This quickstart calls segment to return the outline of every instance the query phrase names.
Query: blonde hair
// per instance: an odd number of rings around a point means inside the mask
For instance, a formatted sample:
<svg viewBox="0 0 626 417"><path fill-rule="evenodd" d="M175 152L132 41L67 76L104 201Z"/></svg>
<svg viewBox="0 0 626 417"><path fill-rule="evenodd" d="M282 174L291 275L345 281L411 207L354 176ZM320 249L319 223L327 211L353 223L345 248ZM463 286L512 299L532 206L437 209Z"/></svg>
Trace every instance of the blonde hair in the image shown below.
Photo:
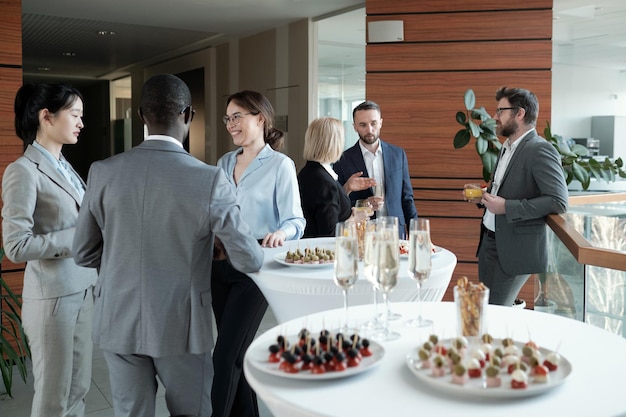
<svg viewBox="0 0 626 417"><path fill-rule="evenodd" d="M340 120L329 117L322 117L312 121L306 130L303 154L304 159L324 163L333 163L339 160L343 151L345 138L344 137L344 128Z"/></svg>

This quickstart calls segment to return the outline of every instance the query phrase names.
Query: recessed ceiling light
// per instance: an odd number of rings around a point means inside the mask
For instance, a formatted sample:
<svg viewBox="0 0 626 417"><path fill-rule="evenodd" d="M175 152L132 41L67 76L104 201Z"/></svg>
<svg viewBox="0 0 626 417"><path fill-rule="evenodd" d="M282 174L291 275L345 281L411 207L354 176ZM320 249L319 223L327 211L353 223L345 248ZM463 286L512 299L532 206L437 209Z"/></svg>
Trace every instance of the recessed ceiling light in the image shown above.
<svg viewBox="0 0 626 417"><path fill-rule="evenodd" d="M52 69L49 67L38 67L38 70L41 71L49 71Z"/></svg>
<svg viewBox="0 0 626 417"><path fill-rule="evenodd" d="M76 53L72 52L62 52L61 55L64 56L68 57L72 57L76 56Z"/></svg>
<svg viewBox="0 0 626 417"><path fill-rule="evenodd" d="M112 31L100 30L102 31L98 31L97 34L103 36L114 36L116 33Z"/></svg>

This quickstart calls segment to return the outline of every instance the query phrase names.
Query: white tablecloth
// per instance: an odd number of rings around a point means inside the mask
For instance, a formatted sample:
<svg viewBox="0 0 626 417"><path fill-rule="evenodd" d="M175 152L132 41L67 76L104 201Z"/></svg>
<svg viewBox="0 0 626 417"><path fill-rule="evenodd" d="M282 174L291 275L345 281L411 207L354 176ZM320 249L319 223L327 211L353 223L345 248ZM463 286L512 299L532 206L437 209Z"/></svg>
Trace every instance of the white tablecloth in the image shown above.
<svg viewBox="0 0 626 417"><path fill-rule="evenodd" d="M405 363L405 359L433 330L405 327L403 321L392 322L393 329L402 333L401 339L382 343L386 354L378 367L348 378L324 381L299 381L266 374L250 366L250 352L267 347L274 342L278 334L296 334L302 326L302 320L296 319L269 330L254 341L246 354L244 369L247 380L275 417L364 417L467 416L488 417L573 416L613 417L626 415L626 397L622 386L626 372L626 340L599 328L578 321L544 313L499 306L488 306L488 330L495 337L509 336L517 340L527 341L530 333L532 340L549 349L555 349L572 364L572 372L561 385L539 396L515 399L489 399L454 396L431 387L415 377ZM456 323L453 303L423 303L423 314L435 321L435 332L453 337ZM319 332L325 322L342 316L342 309L308 316L307 329ZM407 317L416 314L416 303L398 303L393 307ZM352 309L354 315L369 316L370 310L366 305Z"/></svg>
<svg viewBox="0 0 626 417"><path fill-rule="evenodd" d="M316 268L306 268L282 265L274 260L275 255L290 250L321 247L334 249L334 238L315 238L286 242L285 246L277 248L264 248L265 259L261 270L257 273L249 274L264 294L279 323L310 314L343 306L343 296L340 288L333 283L333 265ZM457 262L456 256L448 250L442 249L432 257L432 272L422 287L422 299L428 301L440 301L444 295ZM408 276L406 256L401 262L397 285L389 297L392 302L417 300L417 284ZM353 306L373 303L373 292L371 284L364 277L362 271L362 263L359 263L359 278L356 283L349 291L349 305Z"/></svg>

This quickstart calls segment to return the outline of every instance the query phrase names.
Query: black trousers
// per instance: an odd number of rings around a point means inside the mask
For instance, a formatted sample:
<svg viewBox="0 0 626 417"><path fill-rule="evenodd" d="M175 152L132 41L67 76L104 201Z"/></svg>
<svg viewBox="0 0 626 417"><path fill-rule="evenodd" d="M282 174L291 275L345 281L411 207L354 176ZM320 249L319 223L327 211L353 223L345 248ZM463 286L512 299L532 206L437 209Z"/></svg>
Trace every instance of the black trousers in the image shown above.
<svg viewBox="0 0 626 417"><path fill-rule="evenodd" d="M245 352L253 340L268 306L267 301L252 279L245 274L236 270L226 261L214 261L212 268L212 302L217 325L218 337L213 354L214 376L211 395L213 410L213 417L258 417L259 413L256 395L247 382L243 373L243 361Z"/></svg>

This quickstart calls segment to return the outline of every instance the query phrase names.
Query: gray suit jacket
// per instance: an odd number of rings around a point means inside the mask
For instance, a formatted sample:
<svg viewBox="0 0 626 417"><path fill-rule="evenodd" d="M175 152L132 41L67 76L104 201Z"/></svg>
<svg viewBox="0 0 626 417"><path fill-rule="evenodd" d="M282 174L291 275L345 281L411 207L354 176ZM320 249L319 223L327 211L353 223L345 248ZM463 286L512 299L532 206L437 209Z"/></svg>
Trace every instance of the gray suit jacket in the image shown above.
<svg viewBox="0 0 626 417"><path fill-rule="evenodd" d="M76 262L80 265L99 268L99 278L95 288L94 341L104 350L121 354L142 354L157 357L190 353L197 354L209 352L213 348L210 282L214 236L221 238L233 267L243 272L252 272L260 269L263 258L262 250L240 214L232 187L222 170L199 161L175 144L160 140L149 140L126 152L91 165L83 207L79 215L74 245Z"/></svg>
<svg viewBox="0 0 626 417"><path fill-rule="evenodd" d="M27 262L24 277L23 297L34 299L51 299L79 292L84 290L95 283L97 277L94 270L77 266L72 258L72 244L80 203L80 198L76 190L47 158L39 150L29 145L23 155L8 166L4 173L2 183L2 223L3 243L7 258L16 263Z"/></svg>
<svg viewBox="0 0 626 417"><path fill-rule="evenodd" d="M501 266L507 274L518 275L545 272L548 264L547 231L545 217L552 213L564 213L568 206L568 193L559 154L552 144L533 131L522 139L508 165L498 190L498 195L506 199L506 215L496 215L496 244Z"/></svg>

